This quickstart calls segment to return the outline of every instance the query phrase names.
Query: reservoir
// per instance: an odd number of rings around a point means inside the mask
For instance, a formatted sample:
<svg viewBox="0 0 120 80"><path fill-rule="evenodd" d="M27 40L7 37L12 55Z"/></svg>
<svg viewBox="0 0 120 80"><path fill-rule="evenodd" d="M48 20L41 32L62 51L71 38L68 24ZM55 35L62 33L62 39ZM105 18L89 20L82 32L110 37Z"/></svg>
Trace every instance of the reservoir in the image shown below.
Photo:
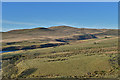
<svg viewBox="0 0 120 80"><path fill-rule="evenodd" d="M12 51L0 51L0 53L10 52L14 52Z"/></svg>

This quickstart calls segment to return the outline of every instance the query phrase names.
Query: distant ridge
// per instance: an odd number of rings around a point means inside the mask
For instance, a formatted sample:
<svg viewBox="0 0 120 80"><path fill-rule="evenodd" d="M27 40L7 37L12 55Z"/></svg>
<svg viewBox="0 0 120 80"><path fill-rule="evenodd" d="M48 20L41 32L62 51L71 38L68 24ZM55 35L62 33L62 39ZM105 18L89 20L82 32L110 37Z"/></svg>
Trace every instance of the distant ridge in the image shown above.
<svg viewBox="0 0 120 80"><path fill-rule="evenodd" d="M45 38L54 39L59 38L70 37L76 35L82 35L89 34L102 36L100 35L111 35L118 36L118 30L114 29L95 29L83 28L79 28L68 26L53 26L48 28L42 27L41 27L30 29L21 29L13 30L6 32L2 32L3 40L8 41L8 39L12 41L17 40L17 41L21 40L25 40L38 39L47 39Z"/></svg>
<svg viewBox="0 0 120 80"><path fill-rule="evenodd" d="M19 29L7 31L10 32L19 31L32 30L38 30L36 29L41 30L50 30L48 28L40 27L36 28L28 29Z"/></svg>
<svg viewBox="0 0 120 80"><path fill-rule="evenodd" d="M68 26L62 25L64 26L53 26L48 28L76 28L74 27Z"/></svg>
<svg viewBox="0 0 120 80"><path fill-rule="evenodd" d="M37 30L35 29L44 30L49 30L52 29L50 30L54 29L58 29L62 28L67 29L74 29L87 30L117 30L115 29L100 29L88 28L79 28L68 26L62 25L64 26L52 26L47 28L43 27L39 27L30 29L18 29L7 31L8 32L18 31L29 30Z"/></svg>

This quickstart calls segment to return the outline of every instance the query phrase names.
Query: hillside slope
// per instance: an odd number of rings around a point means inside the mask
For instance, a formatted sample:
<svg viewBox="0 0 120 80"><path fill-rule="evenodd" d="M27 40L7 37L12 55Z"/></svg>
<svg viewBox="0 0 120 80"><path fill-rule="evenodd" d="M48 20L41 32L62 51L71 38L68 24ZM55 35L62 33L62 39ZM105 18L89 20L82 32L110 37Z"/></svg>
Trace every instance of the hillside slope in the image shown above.
<svg viewBox="0 0 120 80"><path fill-rule="evenodd" d="M80 28L76 28L68 26L55 26L47 28L39 27L40 28L27 29L13 30L6 32L2 32L2 37L3 35L2 39L3 37L3 42L11 42L20 41L27 40L38 39L42 40L40 39L47 39L45 38L52 39L67 37L77 35L93 34L97 35L98 36L105 35L103 34L108 35L112 35L117 36L118 32L117 30L113 29L96 29Z"/></svg>

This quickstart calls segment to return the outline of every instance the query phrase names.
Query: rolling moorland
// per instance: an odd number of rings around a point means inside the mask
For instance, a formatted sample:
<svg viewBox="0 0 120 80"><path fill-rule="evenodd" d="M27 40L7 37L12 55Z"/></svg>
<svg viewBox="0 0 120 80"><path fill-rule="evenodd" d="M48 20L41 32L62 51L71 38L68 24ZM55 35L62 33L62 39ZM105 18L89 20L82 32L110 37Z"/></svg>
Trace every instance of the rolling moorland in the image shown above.
<svg viewBox="0 0 120 80"><path fill-rule="evenodd" d="M6 52L1 54L2 56L2 75L3 79L12 79L23 78L25 79L34 78L38 79L39 78L78 78L118 78L119 76L120 65L118 63L118 30L116 29L96 29L80 28L76 28L68 26L55 26L47 28L42 27L30 29L27 29L13 30L6 32L2 32L2 50L5 51L13 51L11 52Z"/></svg>

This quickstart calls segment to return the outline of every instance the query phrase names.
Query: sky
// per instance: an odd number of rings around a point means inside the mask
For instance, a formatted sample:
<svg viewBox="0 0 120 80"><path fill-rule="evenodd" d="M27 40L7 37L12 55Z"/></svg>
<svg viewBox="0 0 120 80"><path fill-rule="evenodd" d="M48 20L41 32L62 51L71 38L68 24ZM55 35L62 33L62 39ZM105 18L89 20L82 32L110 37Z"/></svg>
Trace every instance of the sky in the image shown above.
<svg viewBox="0 0 120 80"><path fill-rule="evenodd" d="M119 2L119 0L2 0L2 2Z"/></svg>
<svg viewBox="0 0 120 80"><path fill-rule="evenodd" d="M2 5L2 32L17 29L27 29L39 27L47 27L64 25L69 26L81 28L87 28L108 29L117 29L118 27L118 3L116 2L3 2Z"/></svg>

